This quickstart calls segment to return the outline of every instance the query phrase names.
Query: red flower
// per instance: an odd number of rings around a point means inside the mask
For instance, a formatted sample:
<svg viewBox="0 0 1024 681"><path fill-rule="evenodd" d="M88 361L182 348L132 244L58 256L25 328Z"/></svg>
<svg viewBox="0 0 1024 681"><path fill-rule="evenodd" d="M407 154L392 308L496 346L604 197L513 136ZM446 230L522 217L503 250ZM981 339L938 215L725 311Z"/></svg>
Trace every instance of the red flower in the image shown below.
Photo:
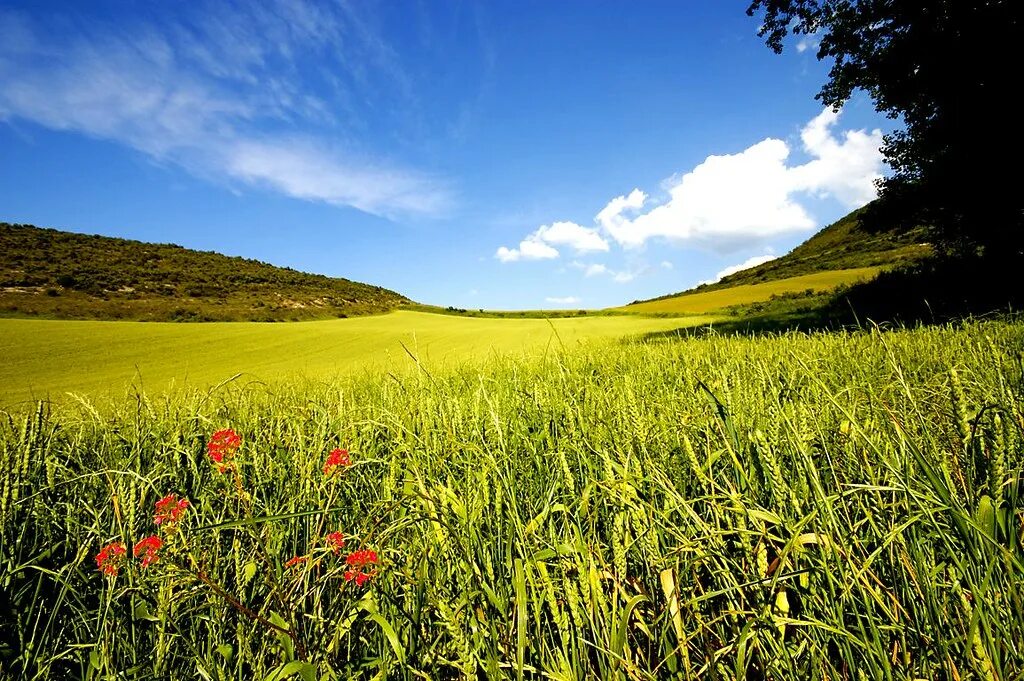
<svg viewBox="0 0 1024 681"><path fill-rule="evenodd" d="M374 564L378 563L378 557L376 552L368 549L354 551L346 557L346 563L351 567L358 569Z"/></svg>
<svg viewBox="0 0 1024 681"><path fill-rule="evenodd" d="M110 576L116 576L122 563L126 556L126 550L121 542L113 542L103 547L96 557L97 568L105 575Z"/></svg>
<svg viewBox="0 0 1024 681"><path fill-rule="evenodd" d="M372 578L376 573L376 569L370 567L378 563L378 557L376 551L365 549L353 552L346 557L346 563L349 567L344 574L344 579L348 582L355 581L358 586L362 586Z"/></svg>
<svg viewBox="0 0 1024 681"><path fill-rule="evenodd" d="M327 535L326 537L328 545L335 554L339 553L340 549L345 545L344 534L338 530Z"/></svg>
<svg viewBox="0 0 1024 681"><path fill-rule="evenodd" d="M163 547L163 541L157 536L153 535L140 540L134 547L133 553L136 558L142 556L142 568L146 568L159 560L158 551Z"/></svg>
<svg viewBox="0 0 1024 681"><path fill-rule="evenodd" d="M307 561L309 557L305 556L295 556L286 562L285 568L291 568Z"/></svg>
<svg viewBox="0 0 1024 681"><path fill-rule="evenodd" d="M231 461L241 445L241 438L233 429L224 429L214 433L207 445L207 451L210 458L217 466L218 472L223 473L232 467Z"/></svg>
<svg viewBox="0 0 1024 681"><path fill-rule="evenodd" d="M172 525L176 524L180 519L189 505L188 500L184 499L179 500L175 494L170 494L156 502L156 513L154 519L155 524L159 525L163 524Z"/></svg>
<svg viewBox="0 0 1024 681"><path fill-rule="evenodd" d="M351 569L348 569L344 574L345 581L355 581L358 586L363 586L375 573L375 571L368 572L363 572Z"/></svg>
<svg viewBox="0 0 1024 681"><path fill-rule="evenodd" d="M323 469L325 475L331 475L339 466L343 469L351 466L351 459L348 450L337 448L330 452L325 462Z"/></svg>

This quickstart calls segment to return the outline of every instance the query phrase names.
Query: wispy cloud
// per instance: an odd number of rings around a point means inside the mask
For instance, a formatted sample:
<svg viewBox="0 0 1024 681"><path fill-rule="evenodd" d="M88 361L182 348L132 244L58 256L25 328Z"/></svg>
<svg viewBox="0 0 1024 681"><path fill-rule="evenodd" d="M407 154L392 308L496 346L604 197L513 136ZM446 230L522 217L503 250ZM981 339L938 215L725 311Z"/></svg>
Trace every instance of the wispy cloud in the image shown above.
<svg viewBox="0 0 1024 681"><path fill-rule="evenodd" d="M575 296L567 296L565 297L549 297L545 298L546 302L561 305L574 305L582 302L580 298Z"/></svg>
<svg viewBox="0 0 1024 681"><path fill-rule="evenodd" d="M655 269L649 265L641 263L630 269L620 270L614 270L602 263L585 263L578 261L571 261L570 266L575 269L583 271L585 277L609 276L614 283L628 283L642 276L652 273ZM671 269L672 264L665 261L660 264L663 269Z"/></svg>
<svg viewBox="0 0 1024 681"><path fill-rule="evenodd" d="M821 39L818 34L808 34L806 35L802 35L796 43L796 49L800 54L809 50L817 50L820 45Z"/></svg>
<svg viewBox="0 0 1024 681"><path fill-rule="evenodd" d="M366 127L367 111L383 110L412 97L410 84L395 53L359 14L342 4L281 0L272 3L228 5L195 3L182 15L86 27L69 20L46 22L23 13L0 11L0 119L27 120L52 129L74 132L126 145L161 162L174 163L201 177L230 184L264 187L296 198L347 206L379 215L434 214L444 211L453 199L447 183L427 173L383 160L377 150L361 148L354 133Z"/></svg>

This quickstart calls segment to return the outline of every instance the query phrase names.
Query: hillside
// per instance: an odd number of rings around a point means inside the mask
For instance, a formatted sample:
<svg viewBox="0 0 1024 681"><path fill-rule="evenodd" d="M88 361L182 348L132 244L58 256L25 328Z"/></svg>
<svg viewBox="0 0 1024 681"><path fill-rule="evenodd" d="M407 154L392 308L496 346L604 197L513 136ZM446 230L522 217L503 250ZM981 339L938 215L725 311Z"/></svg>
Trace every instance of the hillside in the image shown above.
<svg viewBox="0 0 1024 681"><path fill-rule="evenodd" d="M690 293L633 304L618 309L625 312L644 314L684 314L688 315L726 312L735 315L744 315L762 311L770 300L774 309L783 304L797 303L804 307L811 301L820 302L840 287L846 287L871 280L881 271L877 266L826 271L749 284L743 283L724 288L700 289Z"/></svg>
<svg viewBox="0 0 1024 681"><path fill-rule="evenodd" d="M657 312L690 313L731 308L741 314L752 310L737 308L784 297L788 299L820 297L830 289L863 281L887 269L920 261L932 253L932 247L926 242L923 229L906 232L870 232L861 227L858 218L862 207L823 229L782 257L730 275L715 283L705 284L689 290L646 300L634 301L620 310L632 312ZM708 301L721 301L721 305L709 307ZM827 280L832 286L816 285ZM814 279L815 285L806 284Z"/></svg>
<svg viewBox="0 0 1024 681"><path fill-rule="evenodd" d="M103 236L78 234L26 225L0 223L0 314L7 316L32 316L73 319L115 319L161 321L277 321L337 317L384 312L410 302L406 297L381 287L273 266L259 261L188 249L172 244L155 244Z"/></svg>

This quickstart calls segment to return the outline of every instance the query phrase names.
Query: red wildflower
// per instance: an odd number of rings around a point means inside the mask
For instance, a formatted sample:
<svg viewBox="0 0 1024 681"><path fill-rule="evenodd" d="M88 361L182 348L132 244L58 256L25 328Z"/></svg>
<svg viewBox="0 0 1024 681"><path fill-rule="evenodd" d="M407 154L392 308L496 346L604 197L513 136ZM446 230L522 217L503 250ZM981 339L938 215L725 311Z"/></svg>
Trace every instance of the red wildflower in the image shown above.
<svg viewBox="0 0 1024 681"><path fill-rule="evenodd" d="M351 466L351 457L346 449L336 448L330 452L325 462L323 469L325 475L331 475L334 471L340 467L343 469Z"/></svg>
<svg viewBox="0 0 1024 681"><path fill-rule="evenodd" d="M241 438L233 429L224 429L214 433L207 445L208 456L216 465L219 473L223 473L232 468L232 460L241 445Z"/></svg>
<svg viewBox="0 0 1024 681"><path fill-rule="evenodd" d="M159 559L158 551L163 547L163 541L157 536L153 535L140 540L134 547L133 553L136 558L142 556L142 568L146 568L150 565L157 562Z"/></svg>
<svg viewBox="0 0 1024 681"><path fill-rule="evenodd" d="M103 547L97 555L95 559L97 564L97 568L105 575L110 576L116 576L122 563L126 556L126 550L121 542L113 542Z"/></svg>
<svg viewBox="0 0 1024 681"><path fill-rule="evenodd" d="M351 567L359 569L378 562L378 557L375 551L367 549L354 551L346 557L346 563Z"/></svg>
<svg viewBox="0 0 1024 681"><path fill-rule="evenodd" d="M345 581L355 581L358 586L363 586L375 573L375 571L367 572L358 571L353 569L348 569L344 574Z"/></svg>
<svg viewBox="0 0 1024 681"><path fill-rule="evenodd" d="M362 586L376 574L376 569L370 567L378 563L378 557L376 551L365 549L353 552L346 557L346 563L349 567L344 574L344 579L349 582L355 581L358 586Z"/></svg>
<svg viewBox="0 0 1024 681"><path fill-rule="evenodd" d="M156 513L154 517L154 522L158 525L165 524L172 526L178 522L190 504L187 499L178 499L176 495L172 493L159 500L156 504Z"/></svg>
<svg viewBox="0 0 1024 681"><path fill-rule="evenodd" d="M327 535L326 537L328 545L335 554L339 553L340 549L345 545L344 534L338 530Z"/></svg>
<svg viewBox="0 0 1024 681"><path fill-rule="evenodd" d="M291 568L307 561L309 557L305 556L295 556L286 562L285 568Z"/></svg>

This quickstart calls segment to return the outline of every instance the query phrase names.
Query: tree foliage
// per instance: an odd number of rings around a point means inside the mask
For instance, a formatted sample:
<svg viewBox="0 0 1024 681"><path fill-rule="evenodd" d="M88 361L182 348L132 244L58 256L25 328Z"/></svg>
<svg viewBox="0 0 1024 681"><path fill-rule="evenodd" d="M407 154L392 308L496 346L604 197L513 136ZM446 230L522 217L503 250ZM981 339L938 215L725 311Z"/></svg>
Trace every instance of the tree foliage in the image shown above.
<svg viewBox="0 0 1024 681"><path fill-rule="evenodd" d="M1024 5L1020 0L942 0L922 2L891 0L753 0L746 13L764 17L759 33L773 51L781 53L785 39L791 34L816 36L820 40L816 57L832 62L828 79L816 97L826 105L839 108L859 89L869 93L878 111L903 124L901 129L886 135L882 151L893 173L880 182L880 200L863 216L868 226L908 228L923 224L930 228L937 242L947 250L1005 256L1024 254L1024 193L1020 192L1018 163L1024 146L1012 97L1018 86Z"/></svg>

